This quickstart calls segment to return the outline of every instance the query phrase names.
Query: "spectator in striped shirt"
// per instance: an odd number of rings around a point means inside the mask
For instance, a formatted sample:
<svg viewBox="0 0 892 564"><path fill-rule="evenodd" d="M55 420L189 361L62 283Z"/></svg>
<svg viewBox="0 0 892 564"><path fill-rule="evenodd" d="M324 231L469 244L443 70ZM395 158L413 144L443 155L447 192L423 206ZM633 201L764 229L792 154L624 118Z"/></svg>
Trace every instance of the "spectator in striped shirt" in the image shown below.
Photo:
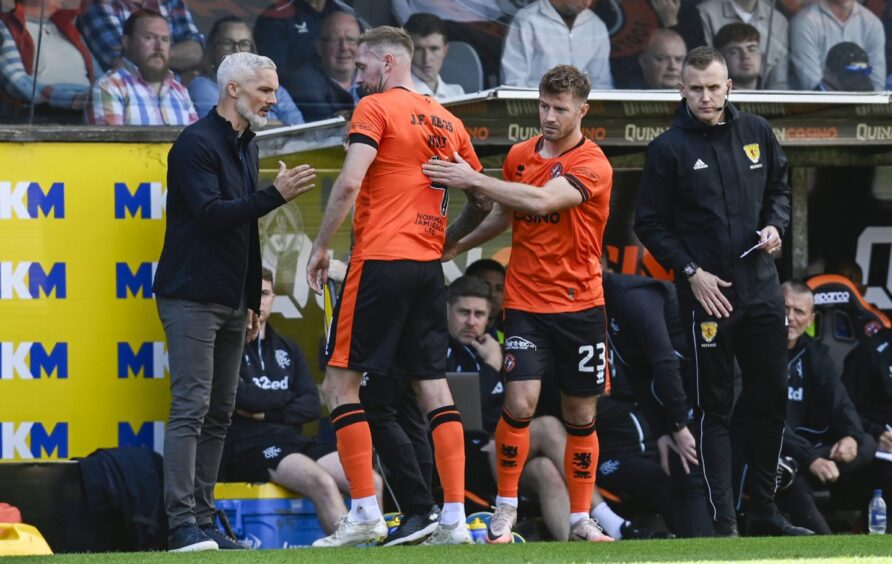
<svg viewBox="0 0 892 564"><path fill-rule="evenodd" d="M170 48L170 67L179 74L197 69L201 61L204 39L195 24L191 14L184 0L85 0L86 7L82 16L78 18L78 25L90 49L101 65L103 70L110 70L122 54L122 48L125 23L133 13L143 10L155 11L163 17L170 27L172 44Z"/></svg>
<svg viewBox="0 0 892 564"><path fill-rule="evenodd" d="M75 25L79 0L46 0L41 23L41 0L16 0L14 10L0 14L0 76L0 115L6 124L21 121L28 116L33 92L36 116L40 122L79 123L83 122L83 112L94 76L94 61ZM37 40L39 32L43 34L41 57L37 57Z"/></svg>
<svg viewBox="0 0 892 564"><path fill-rule="evenodd" d="M169 66L170 58L170 29L166 19L159 13L147 10L132 13L126 22L124 28L122 56L114 68L101 77L93 86L91 103L88 109L88 121L92 124L127 125L187 125L199 119L186 88L177 81Z"/></svg>

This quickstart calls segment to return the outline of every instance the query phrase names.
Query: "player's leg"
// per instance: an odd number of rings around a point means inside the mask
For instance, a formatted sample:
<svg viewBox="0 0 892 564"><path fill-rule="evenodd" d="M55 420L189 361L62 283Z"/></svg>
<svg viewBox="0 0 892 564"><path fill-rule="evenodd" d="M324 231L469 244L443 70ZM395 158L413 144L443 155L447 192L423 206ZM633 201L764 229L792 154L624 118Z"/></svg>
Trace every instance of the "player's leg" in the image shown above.
<svg viewBox="0 0 892 564"><path fill-rule="evenodd" d="M317 463L321 467L333 478L339 492L343 495L349 495L349 483L347 479L338 455L336 451L328 452L318 457L318 459L312 450L306 454ZM375 494L379 507L383 507L383 480L381 476L378 472L374 472Z"/></svg>
<svg viewBox="0 0 892 564"><path fill-rule="evenodd" d="M382 544L386 546L418 542L433 532L440 512L431 492L431 471L433 464L433 456L429 442L427 424L418 406L409 382L404 378L388 378L370 374L365 384L361 389L361 401L366 410L376 452L381 463L387 471L389 488L396 499L398 507L403 516L397 529L391 532Z"/></svg>
<svg viewBox="0 0 892 564"><path fill-rule="evenodd" d="M409 310L396 352L395 365L398 371L409 376L420 407L427 416L433 444L434 458L444 493L444 501L438 526L424 544L462 544L472 542L465 520L464 499L465 484L464 469L465 465L464 434L460 415L455 405L445 377L448 330L446 322L446 289L442 273L442 267L438 261L425 262L406 262L404 276L416 283L410 295Z"/></svg>
<svg viewBox="0 0 892 564"><path fill-rule="evenodd" d="M608 387L608 369L606 359L606 316L603 307L595 307L584 311L560 314L550 318L551 332L555 340L555 367L556 381L561 393L561 406L566 434L563 464L571 506L570 521L570 540L593 541L613 541L611 537L604 534L590 513L599 454L599 445L595 426L596 400Z"/></svg>
<svg viewBox="0 0 892 564"><path fill-rule="evenodd" d="M565 444L565 453L563 466L570 502L570 540L597 542L614 540L602 531L590 513L599 453L599 445L595 425L595 396L575 396L564 393L562 400L562 406L567 434Z"/></svg>
<svg viewBox="0 0 892 564"><path fill-rule="evenodd" d="M336 529L337 521L347 514L347 509L341 497L337 483L332 475L323 465L300 453L292 453L281 460L275 469L270 469L269 474L272 481L311 499L316 507L317 514L323 529L327 534L331 534ZM330 463L332 459L340 466L337 460L337 453L333 452L319 460L326 461Z"/></svg>
<svg viewBox="0 0 892 564"><path fill-rule="evenodd" d="M539 504L546 527L555 541L567 541L569 532L568 517L570 509L569 499L562 471L558 469L550 459L542 456L530 458L525 466L521 479L520 484L524 491L533 493L538 500Z"/></svg>
<svg viewBox="0 0 892 564"><path fill-rule="evenodd" d="M486 542L496 544L511 542L511 531L517 519L518 491L520 479L530 450L530 426L536 407L541 389L541 379L548 367L552 342L540 315L508 309L505 313L506 338L504 367L505 375L505 398L502 415L496 427L495 440L496 445L498 493L496 500L496 510L487 531Z"/></svg>
<svg viewBox="0 0 892 564"><path fill-rule="evenodd" d="M313 546L340 546L381 541L387 531L376 496L372 456L372 438L365 412L360 402L359 393L362 373L387 374L392 364L401 331L408 313L408 305L404 297L405 285L399 268L386 261L351 261L340 297L335 308L326 352L329 358L321 391L329 407L332 424L335 431L339 456L350 487L351 502L349 513L333 534L317 541Z"/></svg>

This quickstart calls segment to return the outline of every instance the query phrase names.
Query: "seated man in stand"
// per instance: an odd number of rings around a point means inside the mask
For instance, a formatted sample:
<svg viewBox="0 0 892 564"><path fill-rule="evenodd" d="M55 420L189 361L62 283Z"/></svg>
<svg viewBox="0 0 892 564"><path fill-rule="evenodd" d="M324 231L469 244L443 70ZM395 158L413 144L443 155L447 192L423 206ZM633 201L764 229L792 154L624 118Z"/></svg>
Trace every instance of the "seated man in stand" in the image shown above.
<svg viewBox="0 0 892 564"><path fill-rule="evenodd" d="M643 83L635 84L634 87L644 89L677 89L681 81L681 69L687 50L684 40L676 31L669 29L659 29L654 31L645 49L638 57Z"/></svg>
<svg viewBox="0 0 892 564"><path fill-rule="evenodd" d="M204 39L194 22L191 12L184 0L91 0L83 3L83 14L77 19L77 24L89 47L103 69L108 70L114 66L122 54L122 38L126 33L126 22L135 13L148 10L157 12L167 23L171 33L169 42L170 68L181 75L197 68L202 56Z"/></svg>
<svg viewBox="0 0 892 564"><path fill-rule="evenodd" d="M763 75L763 53L760 43L760 35L758 30L749 24L739 22L725 25L718 32L713 40L714 46L724 55L728 67L729 77L732 81L734 90L780 89L788 87L785 81L780 87L776 80L772 83L771 78ZM781 67L777 66L772 70L779 71Z"/></svg>
<svg viewBox="0 0 892 564"><path fill-rule="evenodd" d="M359 90L354 81L355 61L361 29L358 21L352 14L342 11L334 11L323 20L320 31L315 43L319 59L309 61L294 71L285 86L300 109L306 122L316 121L331 118L343 112L352 111L360 97Z"/></svg>
<svg viewBox="0 0 892 564"><path fill-rule="evenodd" d="M245 345L236 398L236 408L225 443L221 467L221 480L256 482L272 481L313 501L323 530L328 534L335 530L337 522L348 513L342 497L348 490L347 482L334 444L320 442L302 434L302 425L318 420L320 413L320 396L304 357L296 344L274 332L268 321L275 296L271 271L264 268L259 321L260 331L258 339ZM381 479L375 475L376 496L381 497Z"/></svg>
<svg viewBox="0 0 892 564"><path fill-rule="evenodd" d="M822 91L867 92L875 90L871 79L872 68L867 54L858 44L851 42L842 42L833 46L828 52L823 69L820 82L815 86L813 90Z"/></svg>
<svg viewBox="0 0 892 564"><path fill-rule="evenodd" d="M445 83L439 74L449 50L446 28L445 22L435 15L426 13L416 13L409 18L404 27L411 37L415 48L412 59L412 78L417 91L421 94L428 95L441 99L458 96L465 93L461 85Z"/></svg>
<svg viewBox="0 0 892 564"><path fill-rule="evenodd" d="M87 115L89 124L154 126L161 125L187 125L199 120L186 87L177 80L170 68L170 27L161 14L147 10L133 12L124 25L123 38L123 55L112 69L94 83Z"/></svg>

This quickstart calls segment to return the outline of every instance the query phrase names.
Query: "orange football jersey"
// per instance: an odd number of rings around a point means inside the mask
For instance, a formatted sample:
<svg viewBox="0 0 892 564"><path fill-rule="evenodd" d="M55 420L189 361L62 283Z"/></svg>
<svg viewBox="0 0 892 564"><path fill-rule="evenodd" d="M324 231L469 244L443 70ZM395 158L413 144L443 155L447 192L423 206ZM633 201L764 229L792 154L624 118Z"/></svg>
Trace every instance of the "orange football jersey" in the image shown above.
<svg viewBox="0 0 892 564"><path fill-rule="evenodd" d="M555 158L544 158L538 153L545 139L540 136L513 146L503 164L503 175L506 180L541 187L555 177L563 176L582 196L582 203L564 211L536 215L514 210L512 246L506 281L504 307L536 313L558 313L579 311L604 304L600 263L603 235L608 217L613 169L599 146L585 137L578 145Z"/></svg>
<svg viewBox="0 0 892 564"><path fill-rule="evenodd" d="M438 260L442 255L447 217L448 193L444 186L434 185L422 171L422 165L434 156L449 160L456 151L476 170L482 169L463 123L431 97L418 94L402 88L394 88L361 99L354 112L350 128L350 142L363 142L377 147L378 152L363 181L355 206L353 223L355 243L351 259L399 260L404 259L423 261Z"/></svg>

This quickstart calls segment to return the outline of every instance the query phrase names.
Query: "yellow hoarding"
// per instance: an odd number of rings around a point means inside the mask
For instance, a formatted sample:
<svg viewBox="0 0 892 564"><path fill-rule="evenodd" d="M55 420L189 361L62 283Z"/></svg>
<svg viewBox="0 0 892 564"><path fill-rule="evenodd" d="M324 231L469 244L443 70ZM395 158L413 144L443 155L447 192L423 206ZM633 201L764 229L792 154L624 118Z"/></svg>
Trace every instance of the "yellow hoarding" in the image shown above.
<svg viewBox="0 0 892 564"><path fill-rule="evenodd" d="M164 235L168 144L86 143L4 143L0 155L0 460L59 459L85 456L97 448L136 444L161 450L169 400L166 346L150 286ZM305 159L319 169L318 188L261 219L261 230L264 264L276 272L277 298L271 320L279 332L299 341L318 379L323 331L322 299L311 293L305 281L306 257L343 155L338 148L289 158L289 166ZM344 225L335 243L335 257L344 259L350 242L349 225ZM450 262L443 267L448 280L460 276L468 257L460 257L460 266ZM275 174L275 162L264 162L261 178L270 183ZM465 200L460 196L451 199L454 214ZM469 257L480 258L478 248Z"/></svg>

